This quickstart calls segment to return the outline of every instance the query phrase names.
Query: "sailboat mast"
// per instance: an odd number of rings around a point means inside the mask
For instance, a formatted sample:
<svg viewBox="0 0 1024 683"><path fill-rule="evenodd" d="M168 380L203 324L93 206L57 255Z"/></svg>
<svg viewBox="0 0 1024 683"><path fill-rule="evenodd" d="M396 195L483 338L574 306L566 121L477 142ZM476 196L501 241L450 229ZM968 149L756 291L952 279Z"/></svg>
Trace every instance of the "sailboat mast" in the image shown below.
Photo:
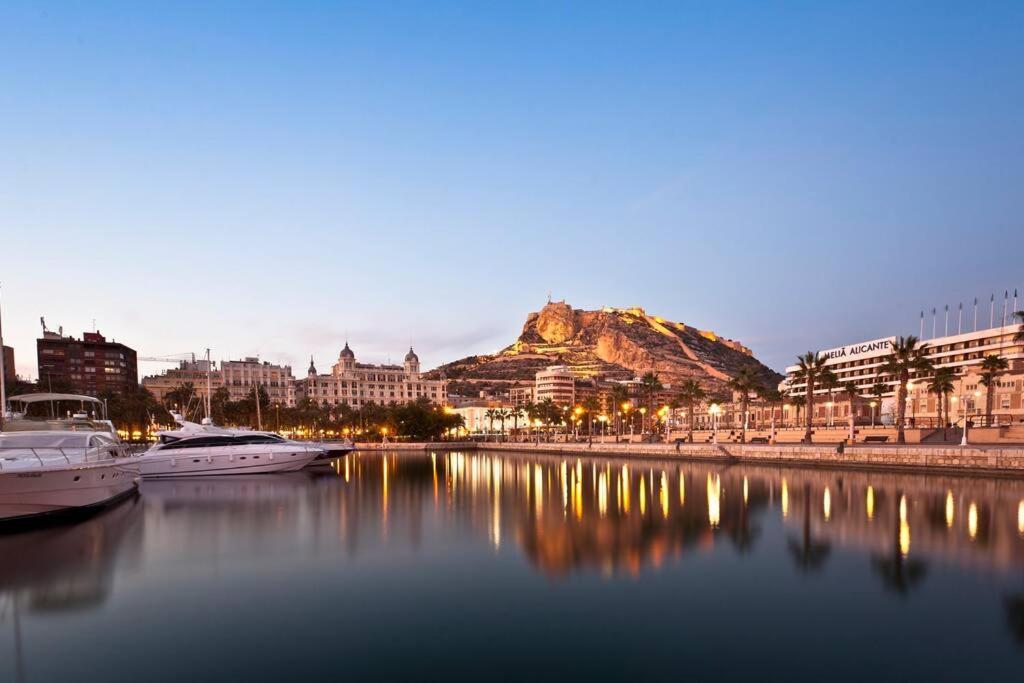
<svg viewBox="0 0 1024 683"><path fill-rule="evenodd" d="M6 413L6 407L7 403L6 396L6 385L5 387L6 375L5 359L2 330L2 305L0 305L0 430L2 430Z"/></svg>
<svg viewBox="0 0 1024 683"><path fill-rule="evenodd" d="M207 378L206 407L207 417L212 423L211 400L211 372L210 349L206 348L207 374Z"/></svg>
<svg viewBox="0 0 1024 683"><path fill-rule="evenodd" d="M261 409L260 405L259 384L258 379L254 384L256 407L258 426L258 431L262 431Z"/></svg>

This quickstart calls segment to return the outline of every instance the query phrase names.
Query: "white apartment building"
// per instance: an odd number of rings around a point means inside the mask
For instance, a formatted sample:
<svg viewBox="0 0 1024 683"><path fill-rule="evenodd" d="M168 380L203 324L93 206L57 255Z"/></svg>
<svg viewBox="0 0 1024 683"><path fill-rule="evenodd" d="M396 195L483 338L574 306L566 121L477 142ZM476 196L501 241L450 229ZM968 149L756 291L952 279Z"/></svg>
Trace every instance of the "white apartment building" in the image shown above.
<svg viewBox="0 0 1024 683"><path fill-rule="evenodd" d="M572 406L575 402L575 377L567 366L561 366L552 366L538 371L535 376L535 389L534 393L535 401L539 403L549 398L558 406Z"/></svg>
<svg viewBox="0 0 1024 683"><path fill-rule="evenodd" d="M421 398L426 398L436 405L445 405L447 401L447 380L428 380L422 376L419 359L411 347L405 357L403 365L378 365L357 363L354 353L346 342L330 374L318 374L312 359L305 379L299 380L294 384L296 400L307 397L320 403L325 402L334 405L344 404L357 408L370 402L382 405L411 402Z"/></svg>

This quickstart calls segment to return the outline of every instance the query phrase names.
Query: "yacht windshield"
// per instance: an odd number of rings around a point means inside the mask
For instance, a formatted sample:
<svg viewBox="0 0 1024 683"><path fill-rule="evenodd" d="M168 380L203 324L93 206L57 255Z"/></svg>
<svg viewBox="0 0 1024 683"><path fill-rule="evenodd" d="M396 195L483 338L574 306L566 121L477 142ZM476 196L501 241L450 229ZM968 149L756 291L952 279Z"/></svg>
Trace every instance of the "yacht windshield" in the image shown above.
<svg viewBox="0 0 1024 683"><path fill-rule="evenodd" d="M0 434L0 448L86 448L90 434L86 433L66 432L57 432L38 434L20 434L15 432Z"/></svg>

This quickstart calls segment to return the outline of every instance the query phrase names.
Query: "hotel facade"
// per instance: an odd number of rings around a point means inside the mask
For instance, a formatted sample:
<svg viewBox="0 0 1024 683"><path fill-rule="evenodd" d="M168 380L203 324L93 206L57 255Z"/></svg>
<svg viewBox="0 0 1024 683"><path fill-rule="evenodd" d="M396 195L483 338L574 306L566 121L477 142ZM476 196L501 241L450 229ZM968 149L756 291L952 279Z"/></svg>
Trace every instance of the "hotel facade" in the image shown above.
<svg viewBox="0 0 1024 683"><path fill-rule="evenodd" d="M419 359L411 347L405 357L403 365L378 365L357 363L355 355L346 342L329 374L318 374L312 359L306 377L295 382L295 392L296 400L308 398L317 402L333 405L348 405L355 408L372 403L382 405L408 403L424 398L437 405L445 405L447 401L447 380L431 380L424 378L421 372Z"/></svg>
<svg viewBox="0 0 1024 683"><path fill-rule="evenodd" d="M230 402L253 397L254 386L259 386L265 391L271 404L291 407L295 405L295 379L292 375L291 367L272 364L253 357L247 357L239 360L221 361L220 366L205 360L182 361L178 367L157 375L147 376L142 379L142 386L162 402L167 393L187 384L191 384L197 396L205 400L209 375L209 388L214 392L221 388L227 388Z"/></svg>
<svg viewBox="0 0 1024 683"><path fill-rule="evenodd" d="M982 385L980 365L986 356L995 355L1006 359L1009 369L999 374L993 390L993 420L997 425L1024 421L1024 343L1013 341L1021 325L1013 324L1004 326L923 340L926 356L936 368L948 368L954 372L954 390L950 397L949 416L954 422L964 414L974 420L985 413L986 387ZM888 337L848 345L819 352L826 365L836 376L840 386L853 381L863 399L857 407L857 417L866 418L873 409L880 416L893 415L898 382L881 371L897 337ZM937 420L939 397L928 392L928 381L934 373L912 373L908 391L907 417L917 423ZM819 387L814 391L817 397L814 419L847 419L849 414L848 399L841 388L831 390ZM806 390L806 382L793 378L797 365L786 367L787 378L779 387L789 396L803 396ZM783 420L790 422L796 419L796 406L785 405ZM877 399L873 392L877 384L884 390Z"/></svg>

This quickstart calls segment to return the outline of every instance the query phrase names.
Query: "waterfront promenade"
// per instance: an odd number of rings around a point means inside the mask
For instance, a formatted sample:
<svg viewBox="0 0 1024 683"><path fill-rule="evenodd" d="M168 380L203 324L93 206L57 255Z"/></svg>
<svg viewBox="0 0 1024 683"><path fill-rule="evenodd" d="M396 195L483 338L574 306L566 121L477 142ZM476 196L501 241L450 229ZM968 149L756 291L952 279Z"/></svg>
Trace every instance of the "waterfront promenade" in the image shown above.
<svg viewBox="0 0 1024 683"><path fill-rule="evenodd" d="M467 441L461 442L411 443L357 443L358 450L479 450L570 455L655 458L758 463L789 464L803 466L847 467L863 469L922 470L1024 476L1024 446L983 446L861 445L847 446L841 450L834 444L787 444L771 445L749 444L672 444L612 443L486 442Z"/></svg>

